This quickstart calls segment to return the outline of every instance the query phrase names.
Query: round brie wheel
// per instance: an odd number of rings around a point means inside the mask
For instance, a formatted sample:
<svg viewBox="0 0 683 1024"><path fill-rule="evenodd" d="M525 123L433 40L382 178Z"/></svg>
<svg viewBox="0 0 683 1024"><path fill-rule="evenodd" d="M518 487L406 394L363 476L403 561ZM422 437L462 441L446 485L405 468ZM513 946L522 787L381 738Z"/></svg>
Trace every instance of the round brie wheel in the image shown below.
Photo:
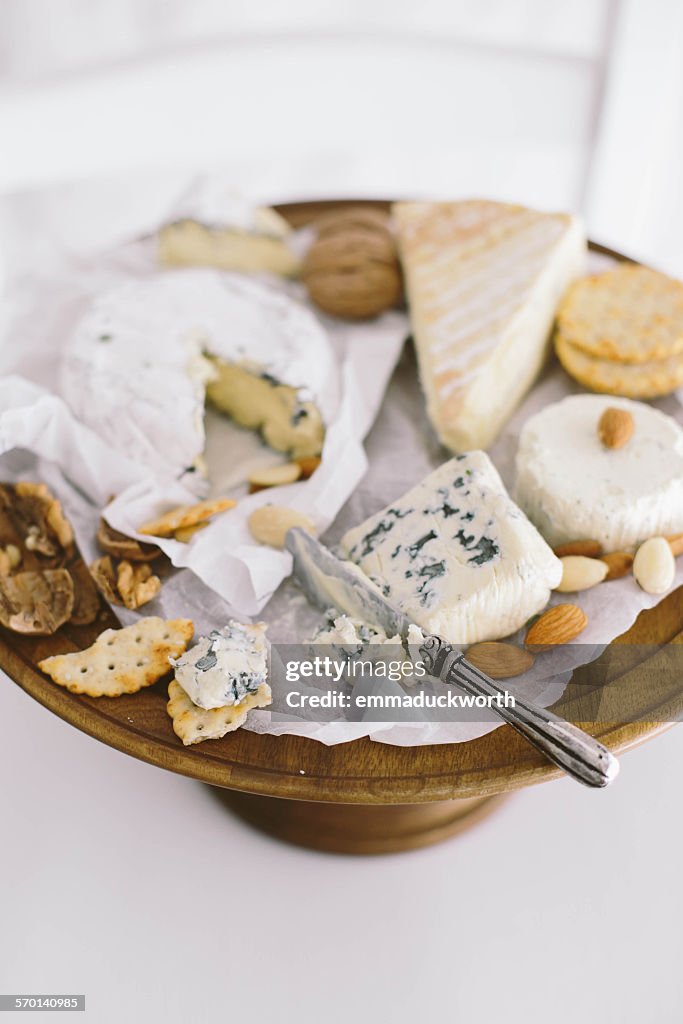
<svg viewBox="0 0 683 1024"><path fill-rule="evenodd" d="M575 395L549 406L530 418L522 429L517 453L515 499L551 546L582 539L600 541L605 553L632 549L650 537L683 532L683 430L673 418L641 402L609 396ZM627 410L634 419L634 432L624 447L609 449L602 444L598 434L598 423L603 412L609 407Z"/></svg>
<svg viewBox="0 0 683 1024"><path fill-rule="evenodd" d="M338 395L338 368L328 333L312 311L276 286L246 276L202 268L168 270L140 277L128 277L93 297L67 344L62 367L62 391L73 412L112 446L161 477L181 479L189 486L201 491L200 470L205 443L204 412L207 391L217 407L232 416L237 423L260 430L269 445L297 456L320 454L326 425L335 414Z"/></svg>

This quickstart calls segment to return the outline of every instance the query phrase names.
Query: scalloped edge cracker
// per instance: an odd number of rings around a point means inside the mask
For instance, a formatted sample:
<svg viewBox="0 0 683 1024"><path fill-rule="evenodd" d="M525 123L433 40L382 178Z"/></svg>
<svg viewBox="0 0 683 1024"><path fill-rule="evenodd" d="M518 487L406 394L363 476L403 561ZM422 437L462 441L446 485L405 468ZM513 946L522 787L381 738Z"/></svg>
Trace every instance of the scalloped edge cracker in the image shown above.
<svg viewBox="0 0 683 1024"><path fill-rule="evenodd" d="M267 683L262 683L254 693L248 695L238 704L207 710L197 707L177 681L173 680L169 685L167 711L172 720L173 730L186 746L212 739L218 739L242 726L247 718L248 711L254 708L263 708L272 703L271 689Z"/></svg>
<svg viewBox="0 0 683 1024"><path fill-rule="evenodd" d="M185 650L195 631L190 619L165 620L158 617L147 617L125 628L105 630L90 648L80 651L46 658L38 663L38 667L56 683L73 693L96 697L102 696L115 697L127 693L134 693L157 682L171 671L170 658L178 658Z"/></svg>
<svg viewBox="0 0 683 1024"><path fill-rule="evenodd" d="M560 362L568 374L585 387L593 391L638 399L647 399L665 396L683 385L683 353L663 359L644 362L639 364L625 363L599 358L588 354L569 341L559 331L555 337L555 350Z"/></svg>
<svg viewBox="0 0 683 1024"><path fill-rule="evenodd" d="M178 530L193 526L206 520L217 514L235 507L236 503L233 499L222 498L203 501L191 506L180 506L170 510L159 517L142 525L138 530L139 534L162 537L170 537Z"/></svg>

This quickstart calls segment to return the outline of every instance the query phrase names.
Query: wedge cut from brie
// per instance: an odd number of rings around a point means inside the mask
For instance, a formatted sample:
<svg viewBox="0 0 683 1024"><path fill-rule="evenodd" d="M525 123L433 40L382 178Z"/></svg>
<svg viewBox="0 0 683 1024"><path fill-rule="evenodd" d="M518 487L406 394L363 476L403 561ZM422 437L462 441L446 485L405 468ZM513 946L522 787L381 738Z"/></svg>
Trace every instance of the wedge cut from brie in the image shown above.
<svg viewBox="0 0 683 1024"><path fill-rule="evenodd" d="M243 426L260 429L268 445L296 456L320 454L327 422L334 415L337 401L337 368L328 335L313 313L283 293L253 279L206 269L183 269L130 280L94 298L67 346L63 367L63 393L77 416L126 455L166 477L178 478L200 467L204 443L204 402L208 386L210 400Z"/></svg>
<svg viewBox="0 0 683 1024"><path fill-rule="evenodd" d="M393 206L420 373L430 419L440 440L455 452L488 447L537 376L543 364L557 305L566 288L583 270L587 242L579 222L570 215L541 213L519 206L483 200L455 202L403 202Z"/></svg>
<svg viewBox="0 0 683 1024"><path fill-rule="evenodd" d="M275 235L226 227L207 225L191 219L184 219L166 225L158 232L158 259L161 264L167 266L203 266L247 273L254 273L264 271L288 277L297 276L299 269L299 259L283 237Z"/></svg>
<svg viewBox="0 0 683 1024"><path fill-rule="evenodd" d="M202 266L247 273L265 271L288 277L296 276L299 269L299 259L289 244L292 231L286 220L270 207L256 207L223 187L220 181L205 180L195 184L181 202L176 218L158 231L157 242L159 263L168 266Z"/></svg>
<svg viewBox="0 0 683 1024"><path fill-rule="evenodd" d="M509 636L549 602L550 591L560 583L563 566L529 520L508 495L498 474L485 452L475 451L447 461L401 498L346 533L341 542L344 553L378 585L386 596L426 632L435 632L454 643L463 644Z"/></svg>

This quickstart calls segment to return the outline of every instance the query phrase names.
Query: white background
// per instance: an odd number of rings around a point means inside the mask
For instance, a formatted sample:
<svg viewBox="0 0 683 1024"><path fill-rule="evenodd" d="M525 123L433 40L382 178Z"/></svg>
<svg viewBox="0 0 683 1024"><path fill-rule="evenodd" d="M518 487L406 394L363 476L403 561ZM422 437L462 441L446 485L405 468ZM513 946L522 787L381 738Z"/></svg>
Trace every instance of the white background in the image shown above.
<svg viewBox="0 0 683 1024"><path fill-rule="evenodd" d="M314 854L271 842L228 816L206 788L119 755L61 723L2 678L0 766L0 991L86 992L90 1020L167 1022L224 1019L306 1021L450 1019L471 1022L678 1022L683 1014L680 795L683 752L676 729L624 757L620 779L608 792L591 793L563 780L515 795L491 820L454 841L418 853L364 860ZM410 2L294 0L253 3L212 0L5 0L0 9L0 193L92 176L220 165L233 183L268 200L319 195L490 195L583 212L593 236L683 275L683 204L679 185L683 140L683 6L675 0L425 0ZM75 240L93 227L73 224Z"/></svg>

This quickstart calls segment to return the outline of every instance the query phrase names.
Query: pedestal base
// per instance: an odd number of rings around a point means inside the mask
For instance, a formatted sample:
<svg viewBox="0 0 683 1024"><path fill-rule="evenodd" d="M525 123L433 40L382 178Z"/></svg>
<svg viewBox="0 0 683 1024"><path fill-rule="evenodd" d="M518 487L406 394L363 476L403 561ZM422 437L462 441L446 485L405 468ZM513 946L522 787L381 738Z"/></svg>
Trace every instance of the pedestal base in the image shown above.
<svg viewBox="0 0 683 1024"><path fill-rule="evenodd" d="M281 840L322 851L353 854L382 854L409 850L437 843L467 829L493 812L506 798L506 794L449 801L399 805L373 805L308 802L259 796L230 790L213 789L215 796L232 811L249 824Z"/></svg>

